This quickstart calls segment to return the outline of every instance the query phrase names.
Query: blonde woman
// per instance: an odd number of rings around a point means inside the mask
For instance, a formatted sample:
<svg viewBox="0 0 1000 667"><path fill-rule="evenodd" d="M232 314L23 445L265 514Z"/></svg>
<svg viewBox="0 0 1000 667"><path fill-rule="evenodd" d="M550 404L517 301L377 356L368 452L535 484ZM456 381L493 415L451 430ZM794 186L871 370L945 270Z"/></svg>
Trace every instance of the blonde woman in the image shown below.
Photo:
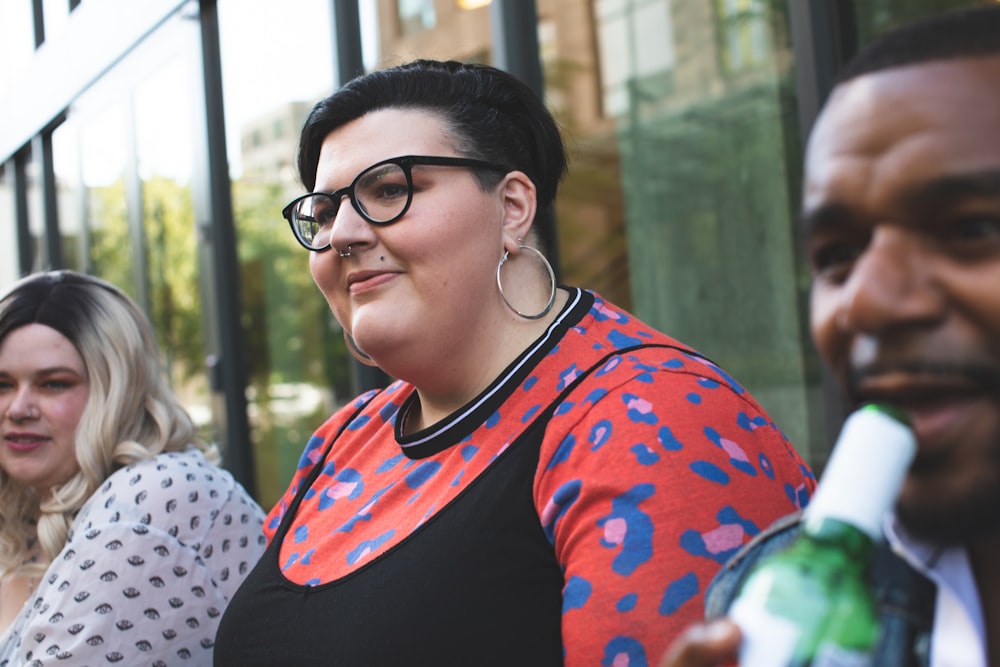
<svg viewBox="0 0 1000 667"><path fill-rule="evenodd" d="M197 439L194 425L161 376L156 342L146 317L121 290L92 276L65 271L39 274L23 279L0 302L0 665L211 665L216 627L227 602L263 549L262 511L228 472L219 467L217 450Z"/></svg>

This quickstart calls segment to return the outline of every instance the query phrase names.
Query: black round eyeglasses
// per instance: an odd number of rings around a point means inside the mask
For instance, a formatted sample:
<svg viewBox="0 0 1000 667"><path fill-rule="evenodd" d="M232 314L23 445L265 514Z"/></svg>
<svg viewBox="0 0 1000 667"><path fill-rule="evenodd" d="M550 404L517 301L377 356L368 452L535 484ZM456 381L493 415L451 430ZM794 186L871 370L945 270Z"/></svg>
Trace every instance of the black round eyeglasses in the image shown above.
<svg viewBox="0 0 1000 667"><path fill-rule="evenodd" d="M354 209L369 223L382 226L394 223L404 215L412 203L413 195L412 166L421 165L471 168L505 173L512 170L507 166L469 158L409 155L383 160L367 168L356 176L350 185L333 192L313 192L298 197L283 208L282 215L287 220L296 239L303 247L320 253L330 249L333 224L343 198L348 197Z"/></svg>

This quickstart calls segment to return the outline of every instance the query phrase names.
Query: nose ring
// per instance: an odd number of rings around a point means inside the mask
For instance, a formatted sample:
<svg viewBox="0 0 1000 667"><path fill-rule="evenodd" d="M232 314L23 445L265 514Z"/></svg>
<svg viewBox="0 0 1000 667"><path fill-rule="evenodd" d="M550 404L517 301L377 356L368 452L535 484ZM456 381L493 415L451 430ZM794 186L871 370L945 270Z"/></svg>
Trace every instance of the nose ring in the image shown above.
<svg viewBox="0 0 1000 667"><path fill-rule="evenodd" d="M343 258L350 257L351 255L351 245L353 244L348 244L346 248L346 252L345 250L338 250L339 254L339 256Z"/></svg>

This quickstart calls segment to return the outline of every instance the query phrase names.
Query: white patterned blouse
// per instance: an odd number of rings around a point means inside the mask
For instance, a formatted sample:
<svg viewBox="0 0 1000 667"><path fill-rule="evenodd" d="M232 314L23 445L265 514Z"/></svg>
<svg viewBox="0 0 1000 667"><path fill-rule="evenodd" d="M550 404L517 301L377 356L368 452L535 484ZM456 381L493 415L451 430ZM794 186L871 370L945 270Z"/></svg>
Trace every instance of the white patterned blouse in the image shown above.
<svg viewBox="0 0 1000 667"><path fill-rule="evenodd" d="M73 524L65 547L52 563L17 618L0 639L0 667L36 667L62 665L75 667L184 665L191 667L211 666L215 633L224 608L265 547L261 509L227 471L209 463L201 452L192 448L184 452L165 453L116 471L84 505Z"/></svg>

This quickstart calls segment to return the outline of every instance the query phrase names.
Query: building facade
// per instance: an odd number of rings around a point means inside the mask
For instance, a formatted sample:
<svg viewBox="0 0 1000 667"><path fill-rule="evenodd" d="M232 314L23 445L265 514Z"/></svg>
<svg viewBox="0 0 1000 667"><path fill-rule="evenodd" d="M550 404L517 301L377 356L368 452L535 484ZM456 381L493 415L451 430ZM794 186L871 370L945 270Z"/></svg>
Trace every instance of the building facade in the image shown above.
<svg viewBox="0 0 1000 667"><path fill-rule="evenodd" d="M921 15L977 3L970 0L185 0L0 0L0 291L31 271L67 268L93 273L121 285L142 305L154 323L171 379L208 438L221 443L227 465L266 506L282 491L313 428L355 393L388 379L351 361L337 324L308 274L307 254L296 245L279 210L302 190L293 169L298 131L312 104L357 73L422 57L491 63L515 73L542 95L565 131L571 167L554 209L540 221L561 281L593 289L657 327L707 353L747 385L812 465L821 469L843 410L808 339L806 270L799 256L795 231L803 141L840 63L879 32Z"/></svg>

